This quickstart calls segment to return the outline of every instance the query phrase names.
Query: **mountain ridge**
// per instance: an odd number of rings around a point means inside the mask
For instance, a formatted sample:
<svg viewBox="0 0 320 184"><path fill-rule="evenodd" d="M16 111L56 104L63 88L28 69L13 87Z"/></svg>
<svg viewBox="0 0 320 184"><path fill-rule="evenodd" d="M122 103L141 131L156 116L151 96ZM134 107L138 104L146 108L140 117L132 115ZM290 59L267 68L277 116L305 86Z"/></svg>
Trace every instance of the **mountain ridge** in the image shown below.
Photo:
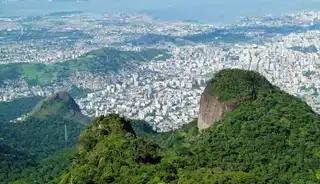
<svg viewBox="0 0 320 184"><path fill-rule="evenodd" d="M18 104L22 109L18 111L24 113L28 110L31 110L26 117L18 121L9 121L9 118L3 118L7 120L0 123L0 163L2 167L0 169L0 178L0 183L10 183L11 181L18 180L17 183L46 183L54 177L61 175L63 170L69 166L68 151L73 149L77 141L77 138L80 134L90 122L90 118L82 115L79 107L68 92L58 92L41 101L32 109L30 106L35 104L34 100L40 100L40 98L32 98L16 102L3 104L9 107ZM30 102L27 104L22 104L22 102ZM19 113L11 113L15 115ZM43 177L44 174L48 177Z"/></svg>
<svg viewBox="0 0 320 184"><path fill-rule="evenodd" d="M61 91L54 94L41 101L23 120L15 122L5 122L0 124L0 134L4 139L8 141L10 140L13 146L22 151L42 157L65 147L73 146L76 142L77 137L80 133L90 122L90 118L83 115L81 112L79 107L69 93Z"/></svg>
<svg viewBox="0 0 320 184"><path fill-rule="evenodd" d="M225 117L213 123L199 134L196 121L180 130L156 135L152 131L146 130L149 136L143 136L144 126L134 126L142 137L129 136L129 142L124 134L112 133L112 131L102 131L107 133L103 133L97 128L89 128L85 130L82 139L86 140L87 148L85 153L78 151L73 167L66 173L59 178L53 183L66 184L72 180L76 183L172 183L277 183L318 183L320 179L320 139L320 116L313 111L305 102L280 90L256 72L233 69L225 69L215 75L214 84L209 83L207 89L212 90L210 96L213 96L222 103L229 105L237 103L236 107L230 111L225 113ZM107 126L119 126L122 122L111 116L102 116L93 123L104 121ZM134 157L140 154L158 158L156 162L148 163L136 161ZM153 145L151 151L135 152L130 141L137 143L137 147L144 148L149 145ZM100 141L94 137L101 137L104 141Z"/></svg>
<svg viewBox="0 0 320 184"><path fill-rule="evenodd" d="M198 122L198 128L202 130L212 126L213 123L223 119L228 112L232 111L240 105L245 102L254 100L263 94L274 91L279 90L278 88L274 86L265 78L257 72L248 70L234 69L224 69L215 74L215 76L208 83L204 91L201 96L200 103Z"/></svg>
<svg viewBox="0 0 320 184"><path fill-rule="evenodd" d="M77 121L83 124L87 124L90 122L90 118L87 117L82 114L79 106L68 92L64 91L60 91L48 97L40 103L37 106L30 114L30 116L36 117L41 119L50 116L59 116L64 118L65 119L70 120Z"/></svg>
<svg viewBox="0 0 320 184"><path fill-rule="evenodd" d="M223 114L223 118L212 121L208 119L209 126L199 132L199 121L195 120L178 130L164 133L155 133L147 124L126 119L114 114L97 117L81 134L78 139L78 147L71 162L63 174L60 170L58 176L45 181L51 184L86 183L94 184L99 183L207 183L248 183L252 184L265 183L304 183L315 184L320 182L320 115L315 113L304 101L285 92L274 86L262 76L255 72L236 69L226 69L215 74L214 79L209 83L205 91L209 97L213 97L220 103L233 108ZM67 102L71 100L66 94L59 95L46 99L46 103L53 104L57 101ZM63 132L58 128L59 135L63 138ZM61 121L59 120L44 125L51 125ZM80 125L74 121L72 125ZM213 113L214 109L207 112Z"/></svg>

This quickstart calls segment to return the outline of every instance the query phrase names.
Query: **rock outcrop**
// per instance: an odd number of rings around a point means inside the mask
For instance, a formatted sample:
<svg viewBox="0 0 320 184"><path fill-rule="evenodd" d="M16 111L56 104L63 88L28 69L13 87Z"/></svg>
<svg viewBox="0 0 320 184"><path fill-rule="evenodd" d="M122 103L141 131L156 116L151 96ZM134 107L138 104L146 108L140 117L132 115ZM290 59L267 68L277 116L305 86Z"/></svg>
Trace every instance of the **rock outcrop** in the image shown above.
<svg viewBox="0 0 320 184"><path fill-rule="evenodd" d="M216 97L210 95L208 91L206 89L202 94L200 102L200 108L198 120L198 129L201 130L208 128L213 125L216 121L222 120L227 112L231 111L231 108L218 100Z"/></svg>
<svg viewBox="0 0 320 184"><path fill-rule="evenodd" d="M51 103L52 104L58 102L62 102L69 105L69 107L73 110L77 112L80 112L80 107L78 105L68 92L62 91L60 92L59 92L48 97L47 99L47 103Z"/></svg>
<svg viewBox="0 0 320 184"><path fill-rule="evenodd" d="M227 112L232 111L240 105L245 102L256 100L260 96L264 94L268 94L274 90L277 90L265 77L261 76L258 72L238 69L224 69L215 74L214 78L208 82L207 86L201 97L200 104L200 108L198 120L198 125L199 131L210 127L217 121L221 120L225 117Z"/></svg>
<svg viewBox="0 0 320 184"><path fill-rule="evenodd" d="M58 116L68 120L77 121L83 124L88 124L90 121L90 119L82 114L79 106L72 97L69 93L63 91L54 94L48 97L39 104L36 108L31 115L36 117L40 117L40 118L48 116Z"/></svg>

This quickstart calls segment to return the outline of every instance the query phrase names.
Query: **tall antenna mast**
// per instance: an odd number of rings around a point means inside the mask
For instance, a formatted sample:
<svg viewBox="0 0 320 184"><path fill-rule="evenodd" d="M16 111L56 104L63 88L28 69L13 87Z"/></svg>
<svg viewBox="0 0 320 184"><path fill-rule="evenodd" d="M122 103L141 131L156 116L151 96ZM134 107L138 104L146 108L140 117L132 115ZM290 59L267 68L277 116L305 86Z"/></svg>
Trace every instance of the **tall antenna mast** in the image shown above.
<svg viewBox="0 0 320 184"><path fill-rule="evenodd" d="M67 147L68 139L67 126L67 125L64 126L65 132L65 149Z"/></svg>

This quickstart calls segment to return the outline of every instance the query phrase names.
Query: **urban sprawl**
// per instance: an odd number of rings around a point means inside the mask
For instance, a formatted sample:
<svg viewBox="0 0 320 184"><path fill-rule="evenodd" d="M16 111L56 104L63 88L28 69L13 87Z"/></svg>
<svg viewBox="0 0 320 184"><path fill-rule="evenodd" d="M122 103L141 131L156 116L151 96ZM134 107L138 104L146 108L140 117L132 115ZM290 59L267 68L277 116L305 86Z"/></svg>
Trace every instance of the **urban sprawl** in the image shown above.
<svg viewBox="0 0 320 184"><path fill-rule="evenodd" d="M162 60L156 59L140 63L131 67L126 67L116 72L102 73L74 72L62 82L46 86L35 84L31 85L26 82L24 78L14 79L4 79L0 85L0 101L11 101L19 98L31 96L46 96L61 90L68 90L72 86L91 90L86 96L76 99L83 113L90 116L96 116L112 113L117 113L127 117L144 120L154 127L157 131L166 131L175 129L197 117L199 108L200 97L208 80L212 78L215 72L225 68L239 68L257 71L268 78L273 84L290 93L303 99L312 106L315 111L320 112L320 100L319 96L320 88L320 12L305 12L277 17L271 16L244 18L234 25L218 26L208 24L185 22L176 23L155 21L147 15L119 14L97 16L82 14L56 14L43 16L29 17L0 18L0 65L8 65L14 63L39 63L46 64L69 61L93 50L105 47L111 47L126 51L140 51L148 49L165 49L171 56Z"/></svg>

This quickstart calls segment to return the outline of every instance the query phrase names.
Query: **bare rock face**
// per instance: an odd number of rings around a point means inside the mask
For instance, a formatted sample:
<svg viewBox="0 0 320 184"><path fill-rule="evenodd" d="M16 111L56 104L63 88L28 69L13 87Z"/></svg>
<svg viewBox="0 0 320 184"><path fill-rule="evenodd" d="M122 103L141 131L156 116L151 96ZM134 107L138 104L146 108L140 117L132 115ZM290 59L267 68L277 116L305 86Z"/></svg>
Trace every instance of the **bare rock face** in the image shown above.
<svg viewBox="0 0 320 184"><path fill-rule="evenodd" d="M202 94L200 102L200 108L198 120L198 129L201 130L206 129L213 125L216 121L222 120L227 112L231 111L231 108L219 101L216 97L212 96L205 90Z"/></svg>
<svg viewBox="0 0 320 184"><path fill-rule="evenodd" d="M214 123L223 119L226 117L226 113L234 110L239 107L243 103L256 100L260 96L264 93L266 94L272 92L273 90L277 90L265 77L261 76L258 72L246 70L236 69L224 69L214 74L213 78L208 83L206 88L201 97L200 104L200 108L198 120L198 126L199 130L202 130L208 128L214 124Z"/></svg>

